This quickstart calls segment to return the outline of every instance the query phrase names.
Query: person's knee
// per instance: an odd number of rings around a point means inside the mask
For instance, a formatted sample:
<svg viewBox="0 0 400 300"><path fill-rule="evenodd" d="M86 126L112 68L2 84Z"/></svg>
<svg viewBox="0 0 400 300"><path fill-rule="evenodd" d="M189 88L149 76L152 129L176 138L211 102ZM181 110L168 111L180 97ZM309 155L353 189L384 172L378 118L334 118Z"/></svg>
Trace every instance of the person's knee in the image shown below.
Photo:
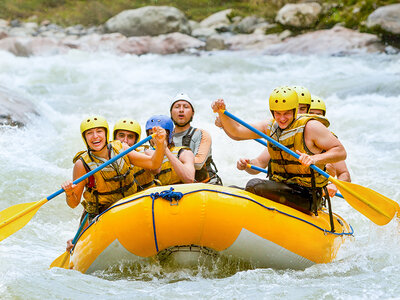
<svg viewBox="0 0 400 300"><path fill-rule="evenodd" d="M262 183L263 183L264 180L258 178L254 178L250 180L249 180L246 185L245 190L250 192L252 193L256 193L256 187Z"/></svg>

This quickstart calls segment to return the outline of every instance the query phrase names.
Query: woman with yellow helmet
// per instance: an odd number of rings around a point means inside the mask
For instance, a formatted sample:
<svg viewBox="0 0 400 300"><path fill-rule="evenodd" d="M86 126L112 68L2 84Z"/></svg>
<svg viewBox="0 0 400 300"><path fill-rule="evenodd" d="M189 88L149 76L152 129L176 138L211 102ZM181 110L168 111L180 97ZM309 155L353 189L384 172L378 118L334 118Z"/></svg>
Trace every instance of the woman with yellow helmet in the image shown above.
<svg viewBox="0 0 400 300"><path fill-rule="evenodd" d="M131 164L142 168L153 169L160 167L164 154L165 130L160 127L156 127L152 129L157 135L153 138L157 146L157 150L150 156L135 151L131 151L125 156L76 185L69 181L64 182L62 187L65 191L67 204L74 209L81 201L82 193L84 198L82 202L86 212L92 217L100 213L117 201L136 192L137 188L131 168ZM88 150L79 152L74 159L73 180L82 176L128 148L128 145L124 144L117 140L109 143L109 129L107 121L102 116L92 116L84 119L81 124L80 129L83 140Z"/></svg>
<svg viewBox="0 0 400 300"><path fill-rule="evenodd" d="M139 123L135 120L127 118L122 118L115 123L113 131L113 136L114 140L118 140L124 143L131 147L135 144L140 140L141 132L141 127ZM158 181L156 181L154 176L151 171L135 165L131 165L132 171L137 184L138 192L158 185ZM135 150L143 154L146 148L142 146Z"/></svg>
<svg viewBox="0 0 400 300"><path fill-rule="evenodd" d="M283 86L273 90L269 99L269 106L273 119L250 124L254 127L300 155L298 160L268 142L268 151L263 151L257 159L251 160L246 158L240 159L237 163L238 169L248 171L248 164L252 163L263 168L268 166L269 172L269 180L258 179L251 179L246 186L246 190L267 198L277 201L304 211L317 213L321 205L322 189L328 183L325 177L315 174L309 167L312 163L323 169L325 164L346 159L346 152L343 146L330 132L326 126L330 123L322 117L317 120L310 116L297 114L299 105L297 92L291 87ZM252 131L241 125L227 116L222 112L227 109L224 100L218 99L212 103L212 110L219 114L220 121L225 131L236 140L256 139L260 137ZM256 173L253 169L250 173Z"/></svg>

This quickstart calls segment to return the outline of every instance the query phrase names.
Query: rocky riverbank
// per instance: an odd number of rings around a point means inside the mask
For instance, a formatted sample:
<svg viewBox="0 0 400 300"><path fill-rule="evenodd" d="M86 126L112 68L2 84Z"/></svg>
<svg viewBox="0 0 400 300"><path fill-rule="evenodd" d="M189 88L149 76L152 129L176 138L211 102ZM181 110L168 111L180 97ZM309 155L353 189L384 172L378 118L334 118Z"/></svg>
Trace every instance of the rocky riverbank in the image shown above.
<svg viewBox="0 0 400 300"><path fill-rule="evenodd" d="M167 54L184 52L189 53L199 53L203 51L240 50L253 51L273 55L288 53L303 55L348 55L365 52L379 52L398 53L399 49L386 43L388 36L395 46L400 39L400 3L377 8L369 17L365 25L377 34L365 33L346 28L339 24L329 29L319 30L312 30L320 15L324 13L324 7L315 1L297 4L287 4L280 9L275 19L275 23L271 23L262 18L253 16L242 18L237 16L231 17L232 10L224 10L210 16L200 22L189 20L183 12L174 7L160 6L150 6L121 12L100 26L86 28L81 25L64 28L45 20L41 23L0 20L0 50L8 51L17 56L50 55L65 53L73 49L85 51L105 51L120 54L129 54L140 55L148 53ZM30 116L38 113L28 100L0 86L0 124L22 126L28 121Z"/></svg>
<svg viewBox="0 0 400 300"><path fill-rule="evenodd" d="M87 51L109 51L119 54L134 54L139 55L148 53L167 54L186 52L229 50L233 51L246 50L255 51L275 55L290 53L305 55L313 54L338 55L346 55L362 52L385 52L394 53L399 50L395 47L400 39L400 3L377 8L368 18L365 26L376 34L364 33L344 27L339 23L329 29L312 31L313 26L327 8L316 1L296 4L287 4L278 11L274 23L267 22L265 19L253 16L245 17L231 17L232 10L228 9L214 14L199 22L189 20L182 11L170 6L150 6L124 11L111 18L101 26L85 28L81 24L65 28L46 21L39 23L0 20L0 49L8 51L18 56L51 55L68 52L72 49ZM388 41L393 41L392 46Z"/></svg>

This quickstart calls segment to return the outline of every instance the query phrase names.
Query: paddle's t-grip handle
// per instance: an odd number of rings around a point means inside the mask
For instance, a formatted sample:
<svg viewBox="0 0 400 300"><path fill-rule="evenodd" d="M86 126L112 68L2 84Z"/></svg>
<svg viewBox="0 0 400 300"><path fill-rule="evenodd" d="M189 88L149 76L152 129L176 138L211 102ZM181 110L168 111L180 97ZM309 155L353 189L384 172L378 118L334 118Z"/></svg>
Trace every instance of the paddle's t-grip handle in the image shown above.
<svg viewBox="0 0 400 300"><path fill-rule="evenodd" d="M127 154L133 150L139 147L154 137L157 134L153 133L155 134L150 135L141 141L132 146L126 150L117 155L93 170L87 173L81 177L72 182L74 183L72 184L77 184L89 177L100 170ZM48 201L64 192L64 189L61 189L46 198Z"/></svg>

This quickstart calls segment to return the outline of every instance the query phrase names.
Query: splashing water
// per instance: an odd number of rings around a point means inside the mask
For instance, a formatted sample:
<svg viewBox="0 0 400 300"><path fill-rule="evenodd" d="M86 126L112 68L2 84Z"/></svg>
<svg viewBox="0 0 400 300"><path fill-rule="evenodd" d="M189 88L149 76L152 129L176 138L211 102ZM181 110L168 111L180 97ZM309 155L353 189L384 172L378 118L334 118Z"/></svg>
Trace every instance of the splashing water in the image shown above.
<svg viewBox="0 0 400 300"><path fill-rule="evenodd" d="M72 51L65 55L23 58L0 51L0 84L32 100L40 113L23 130L4 126L0 128L1 210L15 204L39 200L58 190L62 182L72 177L72 156L84 147L79 132L80 121L88 114L100 114L107 118L111 127L116 120L124 116L136 119L143 125L149 116L156 114L169 114L170 99L178 92L187 92L193 100L196 112L193 125L210 131L213 139L213 156L225 185L244 186L251 176L236 169L236 160L240 157L254 157L264 149L253 141L237 142L229 139L222 131L213 125L215 116L210 107L212 100L224 97L229 111L249 122L259 121L270 117L267 99L273 88L282 85L302 85L325 100L332 129L345 146L348 153L347 163L354 182L375 190L396 201L400 201L400 72L400 56L378 54L346 57L300 56L287 55L273 56L222 52L197 56L179 55L116 56L108 53L91 53ZM75 234L81 210L67 208L65 199L62 194L42 207L28 225L0 243L0 298L47 298L166 298L189 297L208 298L285 298L296 299L311 298L374 299L399 297L400 230L397 219L382 228L376 226L340 199L333 199L333 210L342 216L355 228L355 238L346 242L340 250L337 259L332 263L313 266L303 271L262 269L255 269L243 262L222 258L187 269L180 269L172 264L152 262L137 264L123 262L106 270L89 275L58 269L47 270L50 263L65 250L65 241Z"/></svg>

